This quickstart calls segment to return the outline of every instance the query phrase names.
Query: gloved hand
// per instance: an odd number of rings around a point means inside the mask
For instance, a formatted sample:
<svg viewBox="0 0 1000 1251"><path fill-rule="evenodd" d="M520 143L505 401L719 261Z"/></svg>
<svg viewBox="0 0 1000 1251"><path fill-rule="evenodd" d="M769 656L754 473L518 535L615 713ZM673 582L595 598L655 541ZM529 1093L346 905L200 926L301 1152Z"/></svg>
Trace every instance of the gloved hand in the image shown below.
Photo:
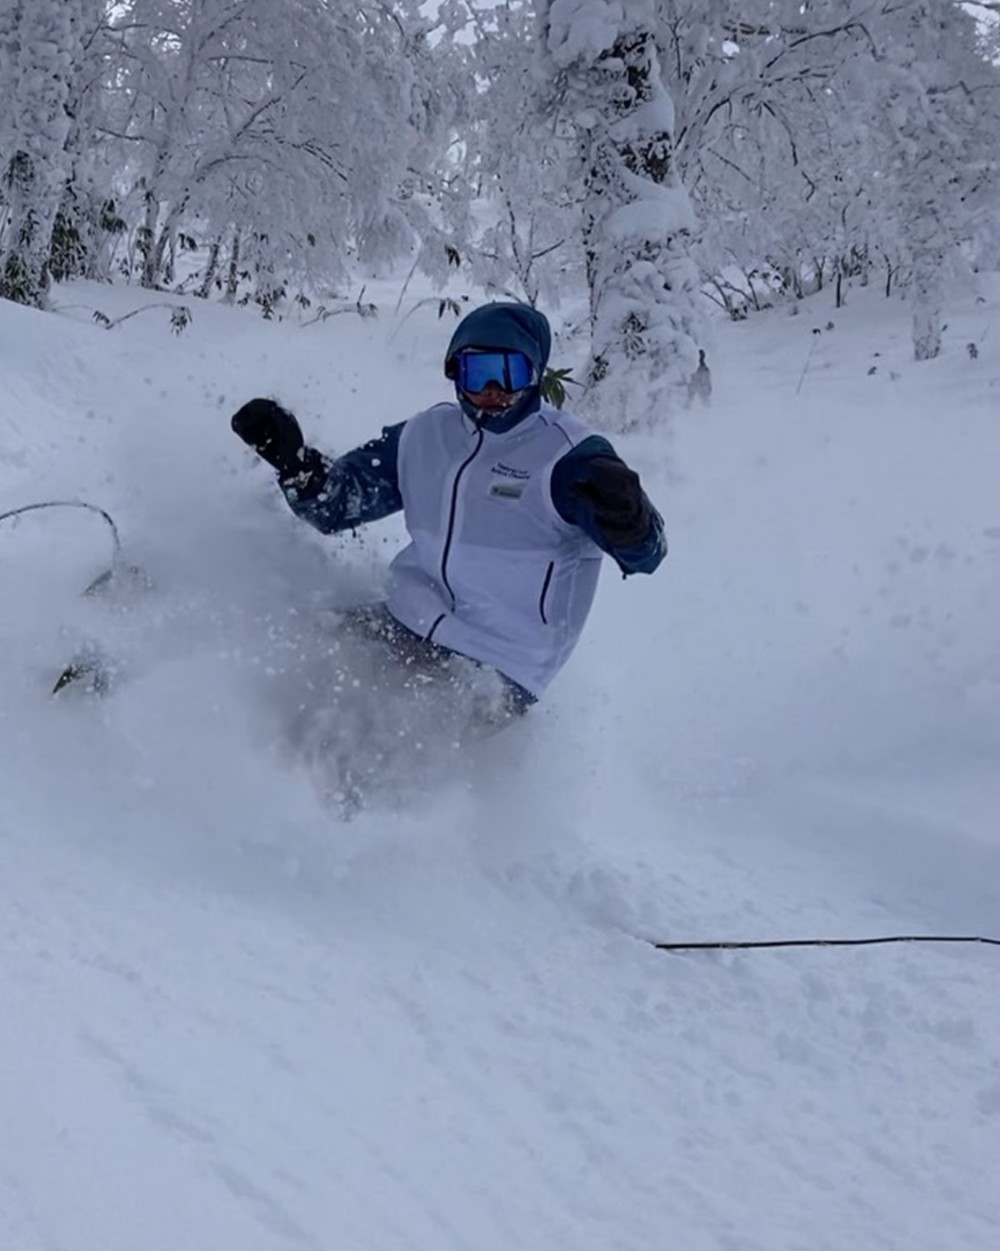
<svg viewBox="0 0 1000 1251"><path fill-rule="evenodd" d="M621 461L610 457L595 457L586 463L582 477L572 484L571 491L588 505L597 526L612 546L625 548L638 545L648 538L652 519L649 507L641 488L639 476Z"/></svg>
<svg viewBox="0 0 1000 1251"><path fill-rule="evenodd" d="M242 406L231 418L232 430L263 459L274 467L282 479L289 479L302 472L304 441L301 429L294 415L270 398L255 398Z"/></svg>

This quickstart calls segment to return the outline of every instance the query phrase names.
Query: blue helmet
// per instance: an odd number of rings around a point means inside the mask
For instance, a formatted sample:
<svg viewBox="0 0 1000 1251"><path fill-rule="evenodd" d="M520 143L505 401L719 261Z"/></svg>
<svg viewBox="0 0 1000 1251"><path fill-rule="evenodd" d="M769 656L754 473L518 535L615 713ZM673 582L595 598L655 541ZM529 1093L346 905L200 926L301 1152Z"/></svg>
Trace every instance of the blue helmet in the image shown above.
<svg viewBox="0 0 1000 1251"><path fill-rule="evenodd" d="M482 415L456 386L457 398L467 416L494 432L506 431L538 409L541 403L541 382L551 351L551 330L547 317L527 304L511 302L498 302L481 306L467 314L458 325L448 346L445 359L445 375L453 380L457 378L456 356L464 349L491 349L523 352L533 364L538 382L525 389L513 406L483 420Z"/></svg>

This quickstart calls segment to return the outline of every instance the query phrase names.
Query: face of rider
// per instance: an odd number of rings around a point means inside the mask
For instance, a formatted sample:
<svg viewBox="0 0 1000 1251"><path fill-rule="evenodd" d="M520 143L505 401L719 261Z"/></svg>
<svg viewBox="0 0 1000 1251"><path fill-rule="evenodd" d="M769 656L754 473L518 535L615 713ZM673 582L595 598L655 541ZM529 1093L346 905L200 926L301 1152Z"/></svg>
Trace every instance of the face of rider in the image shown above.
<svg viewBox="0 0 1000 1251"><path fill-rule="evenodd" d="M504 412L513 406L519 397L520 392L510 392L502 388L498 382L491 380L486 384L485 388L477 392L465 392L468 399L475 407L486 413L493 414Z"/></svg>

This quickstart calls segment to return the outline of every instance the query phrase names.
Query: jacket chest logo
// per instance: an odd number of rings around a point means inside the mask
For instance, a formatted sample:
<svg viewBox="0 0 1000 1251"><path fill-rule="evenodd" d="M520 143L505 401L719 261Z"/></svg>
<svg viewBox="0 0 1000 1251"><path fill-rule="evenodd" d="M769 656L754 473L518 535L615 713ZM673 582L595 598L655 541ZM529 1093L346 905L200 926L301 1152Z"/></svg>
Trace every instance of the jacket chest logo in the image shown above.
<svg viewBox="0 0 1000 1251"><path fill-rule="evenodd" d="M529 470L511 466L501 461L499 461L492 466L490 470L491 475L496 475L508 479L520 481L526 481L532 476Z"/></svg>
<svg viewBox="0 0 1000 1251"><path fill-rule="evenodd" d="M500 461L491 466L490 472L489 495L494 498L515 500L521 498L525 486L531 475L530 471L514 467Z"/></svg>

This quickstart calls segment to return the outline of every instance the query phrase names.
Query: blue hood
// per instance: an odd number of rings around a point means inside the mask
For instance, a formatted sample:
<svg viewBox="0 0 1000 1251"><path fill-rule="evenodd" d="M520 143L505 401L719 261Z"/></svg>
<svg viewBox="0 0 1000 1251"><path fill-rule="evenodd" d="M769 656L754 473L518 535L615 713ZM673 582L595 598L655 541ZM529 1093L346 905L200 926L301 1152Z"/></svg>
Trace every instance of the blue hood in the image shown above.
<svg viewBox="0 0 1000 1251"><path fill-rule="evenodd" d="M445 369L448 374L448 364L458 351L469 348L517 350L525 353L536 367L540 380L547 365L551 348L551 331L547 317L529 305L514 302L502 303L498 302L482 306L469 313L457 326L446 352ZM540 385L525 391L514 407L480 422L479 413L458 391L458 400L466 415L489 431L503 433L540 408L541 400Z"/></svg>

